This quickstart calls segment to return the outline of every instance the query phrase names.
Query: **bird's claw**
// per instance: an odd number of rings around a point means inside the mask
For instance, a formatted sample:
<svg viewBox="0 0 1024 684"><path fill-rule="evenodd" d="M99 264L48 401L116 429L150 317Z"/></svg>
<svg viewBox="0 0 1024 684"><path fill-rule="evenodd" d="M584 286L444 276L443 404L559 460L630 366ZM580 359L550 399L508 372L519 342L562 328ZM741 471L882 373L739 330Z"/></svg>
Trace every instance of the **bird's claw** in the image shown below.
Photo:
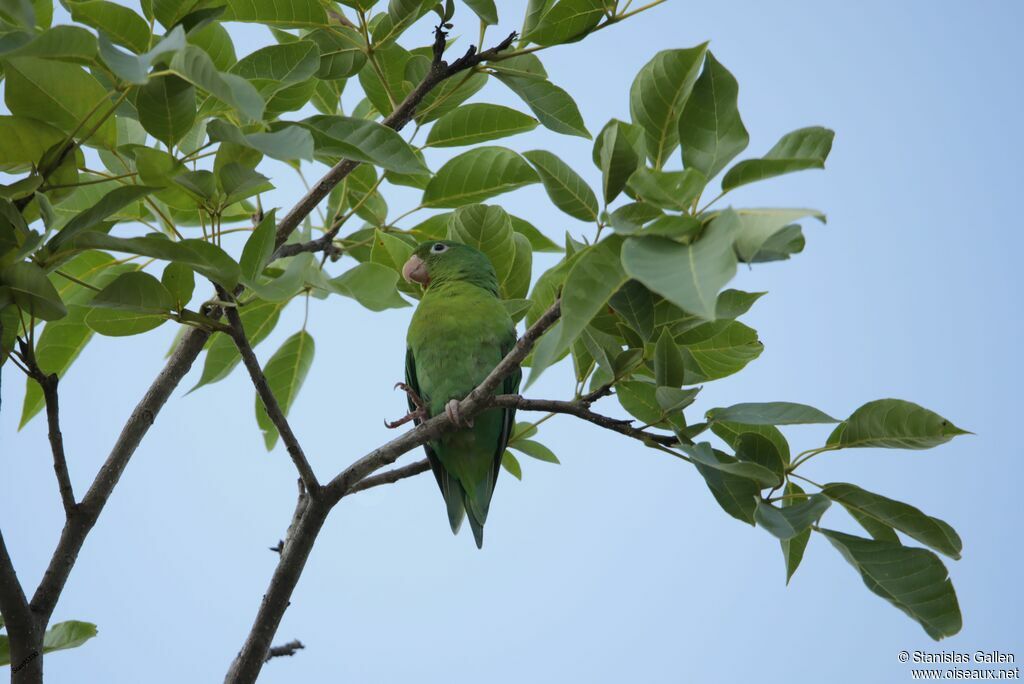
<svg viewBox="0 0 1024 684"><path fill-rule="evenodd" d="M421 399L416 391L406 383L402 382L398 382L394 385L394 389L400 389L404 391L415 408L403 417L395 421L384 421L386 428L393 429L412 421L421 421L425 420L429 417L425 402Z"/></svg>
<svg viewBox="0 0 1024 684"><path fill-rule="evenodd" d="M395 421L384 421L385 426L389 429L395 429L411 421L418 420L422 421L428 418L425 408L420 407L405 415L405 416Z"/></svg>
<svg viewBox="0 0 1024 684"><path fill-rule="evenodd" d="M419 396L415 390L404 382L398 382L394 385L394 389L400 389L404 391L417 410L425 410L426 408L425 403Z"/></svg>
<svg viewBox="0 0 1024 684"><path fill-rule="evenodd" d="M462 428L473 427L473 421L471 418L463 420L459 410L460 400L456 399L451 399L445 406L445 414L456 428Z"/></svg>

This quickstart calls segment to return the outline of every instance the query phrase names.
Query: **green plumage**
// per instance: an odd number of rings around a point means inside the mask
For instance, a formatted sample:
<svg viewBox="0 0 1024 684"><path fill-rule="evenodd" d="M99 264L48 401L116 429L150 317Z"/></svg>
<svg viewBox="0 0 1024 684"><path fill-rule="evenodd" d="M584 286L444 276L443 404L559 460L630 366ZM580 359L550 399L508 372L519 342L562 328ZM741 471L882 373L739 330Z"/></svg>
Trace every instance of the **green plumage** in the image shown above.
<svg viewBox="0 0 1024 684"><path fill-rule="evenodd" d="M494 270L486 256L472 247L450 241L432 241L419 246L413 255L424 262L429 280L423 296L412 318L407 337L406 381L425 403L430 417L442 413L450 400L464 398L479 384L510 350L516 341L515 327L498 296L498 285ZM447 505L452 532L458 531L464 515L468 516L478 548L482 546L483 530L502 458L514 421L514 409L490 409L475 416L471 427L446 432L441 438L426 445L425 450ZM513 393L519 390L520 375L517 371L499 386L497 393Z"/></svg>

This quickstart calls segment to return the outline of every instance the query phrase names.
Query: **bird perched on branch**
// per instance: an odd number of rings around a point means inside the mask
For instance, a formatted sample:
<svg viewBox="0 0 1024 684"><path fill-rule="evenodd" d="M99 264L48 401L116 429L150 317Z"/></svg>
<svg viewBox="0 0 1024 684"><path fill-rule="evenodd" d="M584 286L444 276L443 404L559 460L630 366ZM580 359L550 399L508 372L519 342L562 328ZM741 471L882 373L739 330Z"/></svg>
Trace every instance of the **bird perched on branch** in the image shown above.
<svg viewBox="0 0 1024 684"><path fill-rule="evenodd" d="M484 526L504 452L514 424L515 409L491 408L466 421L459 414L458 403L480 384L516 343L515 327L500 299L496 272L486 255L474 248L454 241L437 240L420 244L401 270L406 282L421 284L425 291L410 324L407 337L406 384L399 384L409 394L409 416L388 425L393 428L412 419L417 423L444 411L456 427L423 446L446 503L451 529L457 534L464 517L468 517L478 547L482 547ZM497 393L516 393L522 376L518 369L497 388Z"/></svg>

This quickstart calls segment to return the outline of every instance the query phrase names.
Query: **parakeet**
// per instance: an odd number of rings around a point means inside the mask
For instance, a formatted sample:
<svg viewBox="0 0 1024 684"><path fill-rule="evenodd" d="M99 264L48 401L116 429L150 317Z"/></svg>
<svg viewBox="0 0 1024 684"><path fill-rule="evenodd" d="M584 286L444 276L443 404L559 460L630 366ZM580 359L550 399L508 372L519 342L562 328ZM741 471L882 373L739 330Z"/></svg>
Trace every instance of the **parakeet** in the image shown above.
<svg viewBox="0 0 1024 684"><path fill-rule="evenodd" d="M496 272L486 255L474 248L454 241L436 240L420 244L401 270L405 281L422 285L425 291L411 321L407 334L406 383L415 394L410 393L410 415L417 414L414 397L418 396L423 404L416 420L446 412L457 427L424 446L430 464L447 505L448 517L453 532L457 534L464 516L468 516L478 549L482 547L484 526L504 452L514 424L515 409L494 408L477 414L472 421L462 421L458 413L458 401L466 397L509 352L516 342L516 329L500 298ZM522 373L517 369L497 387L496 394L517 393Z"/></svg>

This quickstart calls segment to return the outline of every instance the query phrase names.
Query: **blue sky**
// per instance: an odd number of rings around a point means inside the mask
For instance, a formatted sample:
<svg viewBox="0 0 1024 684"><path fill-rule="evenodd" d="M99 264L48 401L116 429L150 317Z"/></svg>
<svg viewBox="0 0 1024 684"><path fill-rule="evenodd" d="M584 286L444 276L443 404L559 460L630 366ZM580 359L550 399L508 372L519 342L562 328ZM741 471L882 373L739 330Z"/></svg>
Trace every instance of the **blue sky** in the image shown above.
<svg viewBox="0 0 1024 684"><path fill-rule="evenodd" d="M796 174L735 192L734 206L810 206L828 212L828 226L807 225L808 249L792 261L741 269L734 286L768 293L744 319L759 331L767 350L743 374L705 386L700 409L744 401L800 400L842 417L870 398L899 397L923 404L975 433L928 452L861 450L820 455L807 469L816 481L848 481L913 504L953 524L964 539L964 560L948 563L965 616L962 634L936 645L914 623L865 588L852 568L821 538L812 539L803 565L787 588L777 541L724 515L690 466L563 416L545 424L540 438L560 456L562 466L525 461L523 482L503 476L491 510L484 551L476 551L468 534L451 537L435 482L425 476L346 499L327 522L276 639L302 639L306 651L268 664L260 681L717 682L899 682L911 679L899 650L998 650L1024 657L1018 486L1024 473L1018 443L1023 239L1019 228L1022 86L1021 4L1012 2L670 3L573 45L542 52L550 77L574 95L592 132L612 117L628 119L628 88L636 72L656 51L704 42L740 81L740 107L752 139L747 155L761 154L790 129L821 123L838 132L827 171ZM268 456L254 423L252 389L243 374L183 397L199 375L194 371L169 403L135 456L79 559L54 618L95 621L101 634L82 648L46 658L52 682L218 681L244 638L277 557L266 549L283 536L294 503L295 473L281 446ZM405 399L390 388L401 377L408 309L373 314L334 297L311 307L308 327L318 347L314 366L291 419L317 471L326 477L392 435L381 423L402 413ZM174 331L167 325L141 338L94 339L61 386L65 437L75 488L83 492L160 363ZM62 516L41 419L16 433L23 383L5 368L0 434L3 480L0 523L21 577L34 586L58 537ZM503 196L499 202L555 237L593 230L555 210L538 186ZM598 187L588 141L539 131L507 142L516 149L551 148ZM559 366L530 389L533 397L571 395L568 368ZM294 306L258 352L263 360L302 322L302 306ZM268 205L287 206L302 190L294 175L272 166L278 187ZM787 432L797 450L818 445L826 432L810 428ZM522 2L501 2L502 30L518 28ZM412 194L388 194L394 215L416 204ZM491 84L480 96L515 105L501 85ZM826 524L852 531L852 521L832 510Z"/></svg>

